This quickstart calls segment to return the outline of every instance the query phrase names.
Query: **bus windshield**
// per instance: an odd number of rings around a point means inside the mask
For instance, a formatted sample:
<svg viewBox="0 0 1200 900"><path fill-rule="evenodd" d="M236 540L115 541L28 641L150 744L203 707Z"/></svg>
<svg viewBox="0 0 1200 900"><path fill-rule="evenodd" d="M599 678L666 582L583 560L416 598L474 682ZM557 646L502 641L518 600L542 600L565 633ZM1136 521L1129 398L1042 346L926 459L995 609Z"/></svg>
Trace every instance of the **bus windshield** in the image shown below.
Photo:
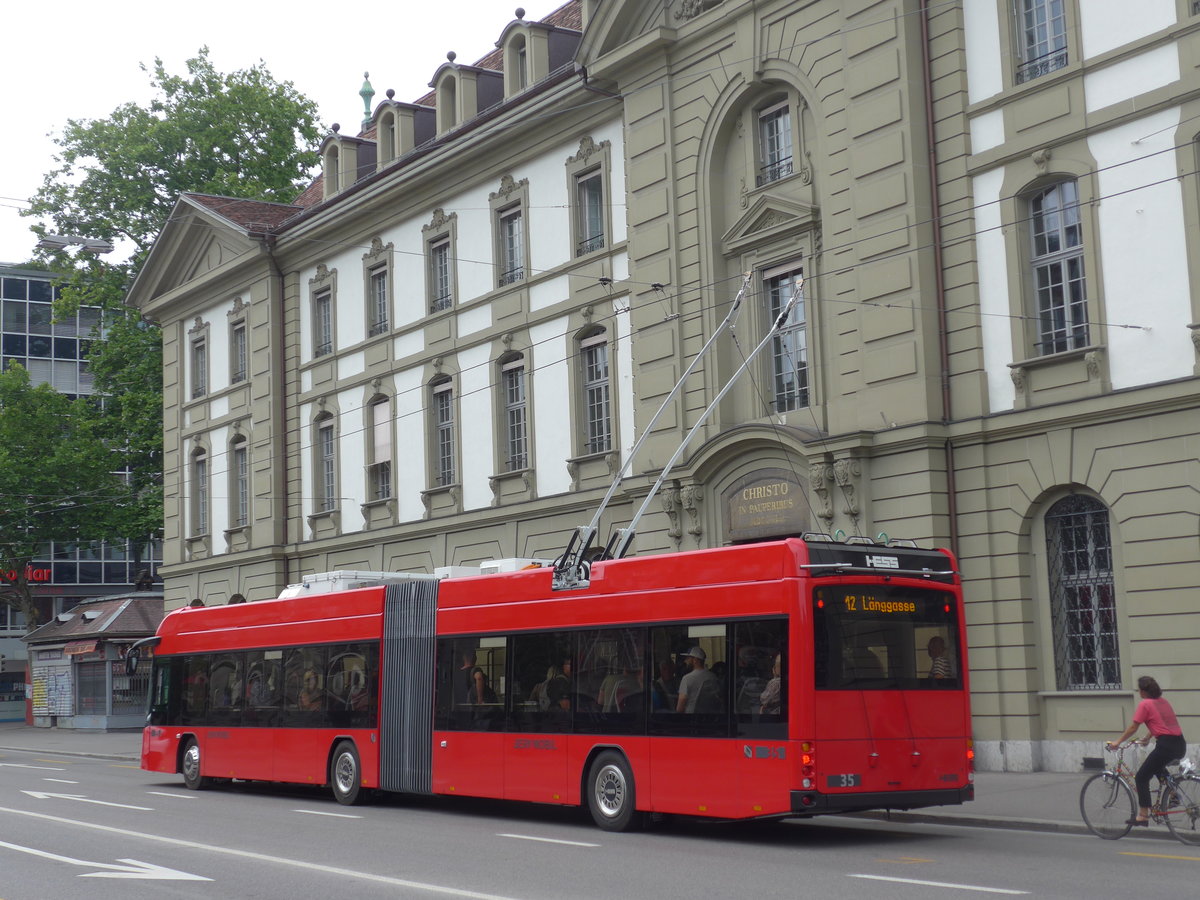
<svg viewBox="0 0 1200 900"><path fill-rule="evenodd" d="M820 689L958 689L962 687L957 606L954 594L937 589L883 585L837 585L815 587L813 597L815 688Z"/></svg>

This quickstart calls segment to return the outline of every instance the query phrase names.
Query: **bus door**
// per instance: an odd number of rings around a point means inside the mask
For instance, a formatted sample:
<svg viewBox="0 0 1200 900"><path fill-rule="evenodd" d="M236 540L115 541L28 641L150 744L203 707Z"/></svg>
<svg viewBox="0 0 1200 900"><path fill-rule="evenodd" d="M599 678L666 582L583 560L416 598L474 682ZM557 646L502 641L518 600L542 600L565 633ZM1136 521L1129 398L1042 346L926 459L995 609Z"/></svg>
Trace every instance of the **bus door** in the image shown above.
<svg viewBox="0 0 1200 900"><path fill-rule="evenodd" d="M504 684L509 713L508 733L504 745L504 798L536 802L563 803L568 796L566 783L568 748L567 734L572 730L572 719L581 706L579 667L576 661L572 635L559 632L539 632L514 635L509 642L508 674Z"/></svg>
<svg viewBox="0 0 1200 900"><path fill-rule="evenodd" d="M503 636L440 639L437 643L437 687L435 699L435 730L433 735L432 788L434 792L486 797L503 797L506 737L505 730L505 702L507 695L505 676L506 640Z"/></svg>

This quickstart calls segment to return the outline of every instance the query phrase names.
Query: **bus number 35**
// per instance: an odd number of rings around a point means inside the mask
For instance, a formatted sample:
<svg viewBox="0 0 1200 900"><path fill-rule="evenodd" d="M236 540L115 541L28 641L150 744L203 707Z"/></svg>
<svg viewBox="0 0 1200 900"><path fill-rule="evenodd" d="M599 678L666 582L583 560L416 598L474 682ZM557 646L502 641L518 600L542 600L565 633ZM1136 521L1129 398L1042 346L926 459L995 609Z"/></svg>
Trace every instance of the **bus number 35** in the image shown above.
<svg viewBox="0 0 1200 900"><path fill-rule="evenodd" d="M832 774L827 777L827 786L833 788L857 787L861 785L861 775L856 773L843 773L841 774Z"/></svg>

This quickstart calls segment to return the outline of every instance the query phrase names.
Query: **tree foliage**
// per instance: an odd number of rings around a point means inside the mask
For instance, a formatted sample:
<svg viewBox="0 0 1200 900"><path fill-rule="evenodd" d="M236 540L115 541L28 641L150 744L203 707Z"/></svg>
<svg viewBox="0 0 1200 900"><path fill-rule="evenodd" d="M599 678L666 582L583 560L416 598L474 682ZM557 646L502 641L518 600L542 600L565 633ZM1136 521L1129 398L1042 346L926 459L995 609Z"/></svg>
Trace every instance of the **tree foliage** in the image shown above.
<svg viewBox="0 0 1200 900"><path fill-rule="evenodd" d="M120 478L112 472L112 455L96 428L85 399L73 400L44 384L33 386L26 369L15 365L0 374L0 573L0 600L24 612L31 627L37 621L26 570L44 545L53 540L61 541L105 539L121 535L121 509L127 506L128 493Z"/></svg>
<svg viewBox="0 0 1200 900"><path fill-rule="evenodd" d="M71 255L68 251L45 251L39 263L65 276L57 314L73 314L82 304L106 309L106 340L93 342L89 360L97 394L106 399L90 426L121 457L112 468L129 467L128 501L108 508L107 531L136 539L162 531L162 430L161 337L158 328L124 307L124 296L183 191L288 203L307 185L317 160L317 107L288 81L277 82L262 63L224 75L212 66L206 47L187 61L187 75L169 74L159 58L148 71L155 97L146 105L124 103L105 119L69 121L56 141L60 152L26 214L52 224L54 233L105 239L132 250L125 262ZM80 493L70 477L61 483L64 496ZM41 236L51 229L39 224L32 229Z"/></svg>

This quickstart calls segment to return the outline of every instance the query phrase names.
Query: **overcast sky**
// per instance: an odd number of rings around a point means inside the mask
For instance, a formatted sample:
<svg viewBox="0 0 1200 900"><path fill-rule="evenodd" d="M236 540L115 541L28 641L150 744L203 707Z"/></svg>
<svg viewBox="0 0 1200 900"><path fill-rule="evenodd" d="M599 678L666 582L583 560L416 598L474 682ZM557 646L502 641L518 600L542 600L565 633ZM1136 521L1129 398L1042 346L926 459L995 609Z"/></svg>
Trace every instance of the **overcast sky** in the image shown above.
<svg viewBox="0 0 1200 900"><path fill-rule="evenodd" d="M427 92L430 78L452 49L460 62L472 63L488 53L519 5L529 20L540 20L567 0L410 0L378 5L299 0L284 4L247 0L211 0L199 5L177 6L144 0L60 0L52 4L28 3L10 4L3 16L7 38L0 53L1 119L5 131L0 168L0 262L20 262L31 256L34 240L28 229L33 220L18 214L53 166L54 145L49 135L59 135L67 120L103 118L124 101L147 102L151 96L148 74L138 68L160 56L170 74L185 74L185 61L207 44L214 67L223 72L249 67L261 59L277 81L289 81L318 104L321 127L340 121L344 133L355 134L364 110L358 92L367 71L379 102L392 87L398 100L411 101Z"/></svg>

